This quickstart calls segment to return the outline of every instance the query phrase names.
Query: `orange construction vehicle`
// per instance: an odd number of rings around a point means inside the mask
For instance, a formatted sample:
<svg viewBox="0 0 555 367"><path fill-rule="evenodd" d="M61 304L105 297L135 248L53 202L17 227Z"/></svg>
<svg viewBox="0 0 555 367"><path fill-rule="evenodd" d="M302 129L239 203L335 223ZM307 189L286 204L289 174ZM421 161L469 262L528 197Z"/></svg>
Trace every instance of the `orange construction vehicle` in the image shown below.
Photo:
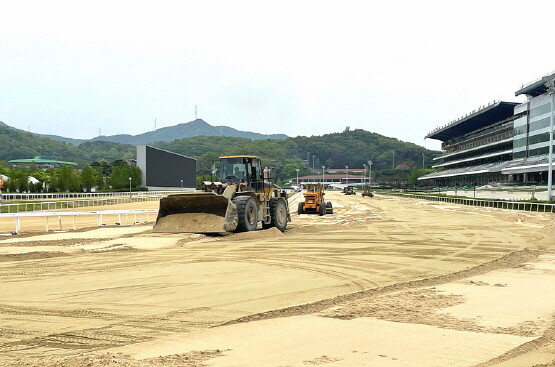
<svg viewBox="0 0 555 367"><path fill-rule="evenodd" d="M321 216L328 214L333 214L333 210L332 203L324 201L324 186L321 184L307 184L306 188L306 192L304 195L305 201L298 203L298 214L313 213L317 213Z"/></svg>

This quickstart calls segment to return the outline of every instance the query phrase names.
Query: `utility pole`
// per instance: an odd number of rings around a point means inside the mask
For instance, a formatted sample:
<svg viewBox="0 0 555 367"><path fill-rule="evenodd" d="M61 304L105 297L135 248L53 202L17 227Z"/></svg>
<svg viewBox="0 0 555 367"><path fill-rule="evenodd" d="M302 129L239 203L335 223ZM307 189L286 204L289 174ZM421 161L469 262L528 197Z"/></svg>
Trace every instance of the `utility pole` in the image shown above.
<svg viewBox="0 0 555 367"><path fill-rule="evenodd" d="M322 166L322 185L324 185L325 179L325 166Z"/></svg>
<svg viewBox="0 0 555 367"><path fill-rule="evenodd" d="M297 168L296 171L297 178L296 179L297 186L299 186L299 173L300 169Z"/></svg>
<svg viewBox="0 0 555 367"><path fill-rule="evenodd" d="M549 141L548 166L548 183L547 200L550 201L552 200L553 172L553 150L554 118L555 92L555 79L548 80L546 83L548 93L551 95L551 113L550 118Z"/></svg>
<svg viewBox="0 0 555 367"><path fill-rule="evenodd" d="M424 170L425 166L425 156L423 152L422 154L422 167Z"/></svg>
<svg viewBox="0 0 555 367"><path fill-rule="evenodd" d="M197 110L197 105L195 105L195 120L198 119Z"/></svg>
<svg viewBox="0 0 555 367"><path fill-rule="evenodd" d="M154 132L157 128L157 122L155 117L154 126Z"/></svg>
<svg viewBox="0 0 555 367"><path fill-rule="evenodd" d="M345 166L346 170L346 183L348 186L348 178L349 180L348 171L348 167L347 165Z"/></svg>

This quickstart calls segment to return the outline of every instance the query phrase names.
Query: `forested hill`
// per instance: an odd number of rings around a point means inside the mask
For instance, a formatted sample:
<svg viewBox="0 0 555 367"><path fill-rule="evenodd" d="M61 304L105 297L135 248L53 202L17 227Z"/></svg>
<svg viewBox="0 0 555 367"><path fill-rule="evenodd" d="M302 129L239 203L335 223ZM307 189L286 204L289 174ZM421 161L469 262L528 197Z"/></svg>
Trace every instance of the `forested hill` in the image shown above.
<svg viewBox="0 0 555 367"><path fill-rule="evenodd" d="M302 165L302 160L309 159L310 167L314 163L316 170L322 166L336 168L342 168L346 166L360 168L371 159L373 163L373 169L392 169L394 153L396 164L406 163L408 168L421 168L423 155L428 168L434 157L439 156L441 152L429 150L423 147L363 130L354 130L320 136L290 138L282 140L267 140L263 143L242 138L220 137L199 137L179 139L169 143L156 143L157 147L185 155L198 157L198 166L200 174L208 174L210 170L210 163L220 155L229 154L252 154L260 156L265 165L276 167L279 177L293 177L296 173L295 169L303 166L305 172L306 166Z"/></svg>
<svg viewBox="0 0 555 367"><path fill-rule="evenodd" d="M99 142L86 142L81 144L77 147L73 145L43 137L17 129L8 126L0 122L0 160L5 161L14 159L31 158L35 156L52 157L59 160L70 161L83 165L89 164L94 161L101 158L110 161L121 159L134 158L136 154L136 148L132 145L98 141Z"/></svg>
<svg viewBox="0 0 555 367"><path fill-rule="evenodd" d="M193 156L197 158L199 174L209 174L211 164L219 155L234 154L252 154L260 156L264 164L275 169L275 173L282 178L293 177L296 173L295 169L301 168L300 174L308 174L313 164L318 172L322 165L328 168L342 168L346 166L353 168L360 168L369 160L373 160L373 169L391 169L393 165L393 154L395 154L395 166L402 164L403 168L421 168L423 154L428 168L431 164L433 158L441 153L429 150L423 147L363 130L354 130L318 136L289 138L283 139L252 140L244 137L212 136L198 136L179 139L169 142L160 142L153 144L164 149L188 156ZM72 161L82 165L87 165L99 159L104 159L111 162L120 159L135 158L136 150L134 145L102 141L88 141L76 146L42 137L0 124L0 160L4 161L23 158L31 158L38 155L52 157L59 160ZM307 157L310 164L306 165Z"/></svg>

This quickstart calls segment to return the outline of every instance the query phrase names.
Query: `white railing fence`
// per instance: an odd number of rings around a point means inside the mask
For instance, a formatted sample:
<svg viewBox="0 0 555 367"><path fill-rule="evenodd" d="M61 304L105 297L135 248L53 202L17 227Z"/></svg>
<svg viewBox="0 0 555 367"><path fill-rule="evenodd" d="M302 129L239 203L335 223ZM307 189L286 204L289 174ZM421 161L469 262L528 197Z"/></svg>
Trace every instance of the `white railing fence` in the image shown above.
<svg viewBox="0 0 555 367"><path fill-rule="evenodd" d="M157 201L161 198L169 194L180 193L181 191L162 191L158 192L154 192L128 193L103 193L101 197L100 195L84 199L70 200L60 200L67 194L62 194L58 197L50 198L57 201L42 201L18 203L3 203L0 207L0 213L13 213L35 211L46 211L66 209L71 209L95 206L116 205L128 203L133 203L149 201ZM25 195L56 195L54 194L22 194ZM108 194L118 194L116 195L106 195ZM40 197L39 200L44 197Z"/></svg>
<svg viewBox="0 0 555 367"><path fill-rule="evenodd" d="M49 218L54 218L58 224L58 229L62 231L62 217L72 217L72 229L77 230L76 219L77 216L96 216L96 222L98 226L102 226L106 225L103 220L103 216L118 215L118 220L117 225L130 225L130 220L129 215L133 216L131 224L134 225L155 220L158 209L132 209L130 210L109 210L97 211L67 212L34 212L6 213L0 214L0 219L6 219L10 218L14 220L14 234L19 234L21 231L21 218L40 217L44 218L45 231L47 232L56 227L55 223L49 222Z"/></svg>
<svg viewBox="0 0 555 367"><path fill-rule="evenodd" d="M501 209L546 212L555 213L555 204L547 203L525 202L512 201L475 199L469 198L457 198L423 195L399 193L379 193L382 195L387 195L404 197L449 203L464 205L483 207L488 207Z"/></svg>

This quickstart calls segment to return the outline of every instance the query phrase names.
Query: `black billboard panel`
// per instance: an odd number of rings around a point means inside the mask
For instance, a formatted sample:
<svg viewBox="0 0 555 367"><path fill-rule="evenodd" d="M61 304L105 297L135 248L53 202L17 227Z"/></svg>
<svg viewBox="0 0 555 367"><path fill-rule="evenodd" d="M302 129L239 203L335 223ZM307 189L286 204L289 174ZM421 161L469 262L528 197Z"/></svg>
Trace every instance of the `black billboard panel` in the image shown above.
<svg viewBox="0 0 555 367"><path fill-rule="evenodd" d="M171 152L145 145L137 145L137 166L143 171L143 185L148 187L171 188L194 188L196 185L196 159Z"/></svg>

